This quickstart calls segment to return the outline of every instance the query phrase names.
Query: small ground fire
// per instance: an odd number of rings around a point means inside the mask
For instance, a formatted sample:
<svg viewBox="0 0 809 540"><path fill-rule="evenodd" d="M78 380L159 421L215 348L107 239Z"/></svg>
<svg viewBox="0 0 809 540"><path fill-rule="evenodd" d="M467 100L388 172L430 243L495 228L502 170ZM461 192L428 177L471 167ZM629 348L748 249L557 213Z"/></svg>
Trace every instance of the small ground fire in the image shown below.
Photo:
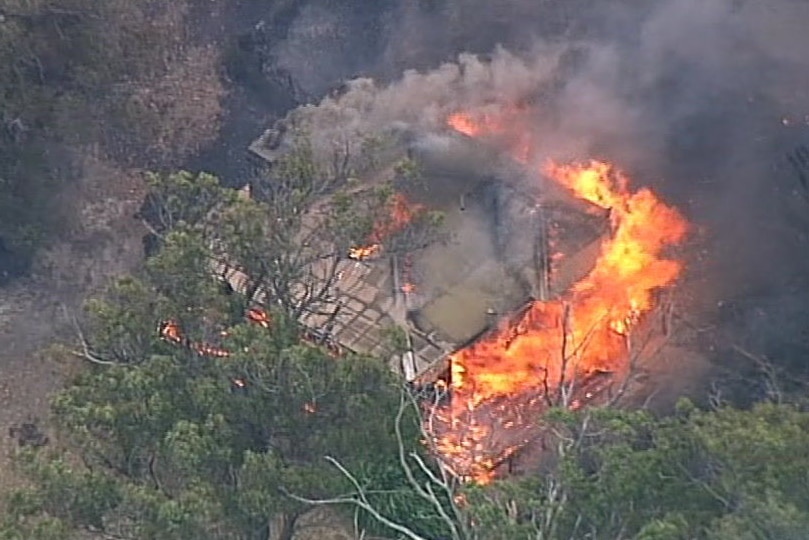
<svg viewBox="0 0 809 540"><path fill-rule="evenodd" d="M677 210L665 204L649 189L630 190L628 178L615 167L605 162L594 161L576 164L547 163L536 171L571 191L577 197L610 211L611 236L603 244L594 268L559 299L543 302L537 301L474 344L450 356L450 401L428 416L427 430L438 454L456 475L484 484L493 478L495 467L536 436L537 417L549 406L563 404L574 408L593 400L608 383L609 374L626 371L631 345L630 334L642 316L654 307L655 290L672 285L684 269L681 262L665 258L665 250L684 241L689 225ZM508 132L516 129L508 114L498 118L489 112L482 116L464 112L452 115L447 122L455 130L471 137L497 136L511 142L512 157L528 167L533 156L530 135ZM556 399L566 388L575 395Z"/></svg>

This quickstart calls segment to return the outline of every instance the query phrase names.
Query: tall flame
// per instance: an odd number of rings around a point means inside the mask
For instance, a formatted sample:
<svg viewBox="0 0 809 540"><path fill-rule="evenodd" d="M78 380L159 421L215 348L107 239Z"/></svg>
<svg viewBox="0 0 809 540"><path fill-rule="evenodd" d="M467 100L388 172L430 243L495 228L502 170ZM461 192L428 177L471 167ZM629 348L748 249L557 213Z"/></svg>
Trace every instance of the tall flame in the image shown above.
<svg viewBox="0 0 809 540"><path fill-rule="evenodd" d="M682 241L687 233L688 224L677 211L661 202L650 189L630 190L627 177L608 163L592 161L581 164L548 163L538 171L571 191L575 196L610 211L612 234L603 244L593 269L559 300L533 303L517 320L503 325L483 340L457 352L450 357L451 379L451 402L447 409L438 413L436 425L427 427L433 434L435 448L453 470L480 483L487 483L493 476L492 469L526 440L520 424L537 422L524 416L542 409L542 399L575 377L578 381L601 372L621 371L628 361L627 336L641 316L653 307L655 290L673 284L683 269L681 262L664 258L664 249ZM487 116L479 123L472 114L458 113L448 119L449 126L471 137L503 132L507 123ZM512 148L515 159L528 163L525 142L531 138L516 136L511 139L519 142ZM503 430L517 434L510 437Z"/></svg>

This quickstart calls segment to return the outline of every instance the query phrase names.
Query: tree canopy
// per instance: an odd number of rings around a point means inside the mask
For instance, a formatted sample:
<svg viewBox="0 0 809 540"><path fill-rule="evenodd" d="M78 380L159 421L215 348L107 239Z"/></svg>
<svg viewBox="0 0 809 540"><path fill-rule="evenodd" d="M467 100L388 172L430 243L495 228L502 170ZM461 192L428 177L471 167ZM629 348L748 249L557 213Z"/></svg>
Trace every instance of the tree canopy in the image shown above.
<svg viewBox="0 0 809 540"><path fill-rule="evenodd" d="M267 307L265 324L257 324L246 317L256 290L235 291L215 275L216 263L224 258L246 270L263 272L260 283L276 294L280 290L279 272L290 284L313 260L298 255L313 244L303 217L316 203L311 174L300 171L296 199L245 200L207 174L153 175L151 197L159 248L139 273L114 281L103 296L89 300L83 323L77 322L80 345L74 353L88 361L88 366L54 401L54 420L66 447L24 455L20 462L35 483L33 488L13 494L5 535L10 538L65 538L93 531L122 538L290 538L297 519L309 506L300 499L330 497L353 488L326 456L360 473L364 483L390 485L390 473L397 470L399 442L414 450L419 445L413 420L394 428L402 387L384 359L348 354L335 358L331 350L303 339L297 320L299 306L279 302ZM344 256L353 240L366 237L373 220L361 220L371 201L356 204L342 196L327 208L320 202L319 256ZM263 237L281 219L283 228L268 240ZM391 195L383 189L372 199L382 205ZM266 259L287 257L286 267ZM346 227L335 227L335 220L344 220Z"/></svg>
<svg viewBox="0 0 809 540"><path fill-rule="evenodd" d="M807 443L806 425L809 414L791 405L764 403L744 411L727 407L703 412L684 400L676 416L661 419L644 412L594 411L560 414L561 444L564 450L550 473L541 476L505 482L490 489L476 489L470 493L470 507L479 528L479 538L634 538L647 540L756 538L805 538L809 516L806 493L809 465L800 449Z"/></svg>

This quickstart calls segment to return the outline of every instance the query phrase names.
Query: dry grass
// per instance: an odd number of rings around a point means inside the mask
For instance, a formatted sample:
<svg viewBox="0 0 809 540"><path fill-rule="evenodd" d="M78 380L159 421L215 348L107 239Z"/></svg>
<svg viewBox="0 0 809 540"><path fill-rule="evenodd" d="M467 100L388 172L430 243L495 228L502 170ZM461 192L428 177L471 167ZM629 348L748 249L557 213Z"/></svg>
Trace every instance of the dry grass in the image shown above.
<svg viewBox="0 0 809 540"><path fill-rule="evenodd" d="M5 490L21 485L10 460L17 443L8 436L8 428L33 419L46 426L49 413L50 398L77 369L77 360L70 357L41 354L53 341L72 339L72 325L65 311L78 311L86 295L101 288L113 277L129 271L141 261L143 229L133 216L143 198L143 185L137 172L117 169L88 150L81 163L81 179L70 193L64 193L64 203L74 207L67 212L74 217L62 238L47 250L38 261L33 275L0 290L0 385L0 497Z"/></svg>

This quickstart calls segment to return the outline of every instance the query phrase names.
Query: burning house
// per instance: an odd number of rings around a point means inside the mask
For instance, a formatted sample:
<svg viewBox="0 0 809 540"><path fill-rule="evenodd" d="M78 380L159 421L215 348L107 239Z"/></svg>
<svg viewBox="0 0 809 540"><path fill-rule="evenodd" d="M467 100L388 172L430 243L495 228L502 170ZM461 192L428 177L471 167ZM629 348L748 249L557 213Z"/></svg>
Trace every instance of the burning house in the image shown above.
<svg viewBox="0 0 809 540"><path fill-rule="evenodd" d="M579 199L549 180L537 183L521 164L454 130L427 134L401 130L390 135L396 139L383 165L366 174L372 179L390 177L392 166L404 157L418 164L419 180L395 185L398 195L412 209L426 208L442 213L445 237L419 250L389 253L375 244L355 248L348 259L340 262L329 306L301 320L311 332L356 353L385 354L387 329L397 327L406 333L409 351L391 358L393 368L419 387L450 382L450 354L466 347L535 300L548 300L559 295L591 269L603 239L609 232L609 212ZM275 127L266 132L249 147L254 157L272 165L283 153L288 144L283 127Z"/></svg>
<svg viewBox="0 0 809 540"><path fill-rule="evenodd" d="M415 251L388 253L375 244L361 247L340 265L328 313L304 316L301 322L310 332L351 351L390 356L392 368L433 399L425 421L435 449L455 475L486 482L499 468L514 466L513 457L543 435L539 419L545 409L560 403L573 408L604 399L625 369L630 329L651 304L650 292L669 283L677 274L677 264L655 259L663 246L684 234L684 222L648 192L629 193L626 179L603 163L582 167L549 167L541 174L531 170L519 153L497 152L479 141L472 117L450 122L450 130L429 133L397 132L394 157L407 157L419 164L420 180L395 187L411 207L442 211L448 239ZM271 164L284 150L284 133L271 129L250 147L255 156ZM407 337L408 350L402 355L386 350L385 329L399 327ZM656 238L635 240L638 226L662 227ZM651 282L632 284L640 277L638 265L650 265ZM368 176L386 176L377 169ZM638 216L649 223L631 223Z"/></svg>

